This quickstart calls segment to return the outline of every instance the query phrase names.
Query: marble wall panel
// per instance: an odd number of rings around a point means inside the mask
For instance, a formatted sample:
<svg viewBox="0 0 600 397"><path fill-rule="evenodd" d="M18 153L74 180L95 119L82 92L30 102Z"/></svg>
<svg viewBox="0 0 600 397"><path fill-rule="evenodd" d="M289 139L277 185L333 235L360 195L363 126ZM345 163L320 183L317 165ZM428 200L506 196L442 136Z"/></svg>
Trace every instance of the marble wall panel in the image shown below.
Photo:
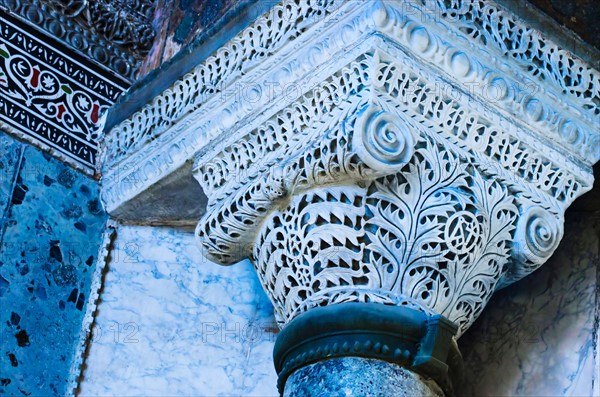
<svg viewBox="0 0 600 397"><path fill-rule="evenodd" d="M460 394L467 396L582 396L597 395L598 370L597 349L599 304L598 299L598 279L600 236L600 213L567 213L564 238L554 255L542 268L519 282L496 293L481 316L459 342L466 366L466 378Z"/></svg>
<svg viewBox="0 0 600 397"><path fill-rule="evenodd" d="M275 379L271 356L276 330L271 307L249 263L243 262L230 267L221 267L204 259L191 232L165 228L119 226L97 320L98 326L86 361L87 367L81 389L81 396L187 395L200 396L276 396ZM458 391L460 396L596 396L598 364L596 355L598 332L597 276L600 223L600 215L568 213L564 242L549 263L527 278L497 293L480 319L459 341L466 365L466 381Z"/></svg>
<svg viewBox="0 0 600 397"><path fill-rule="evenodd" d="M93 332L93 341L87 358L83 381L80 386L81 396L276 396L276 376L272 362L272 347L277 331L270 303L261 288L251 264L246 261L230 267L222 267L204 259L192 232L166 228L119 226L114 244Z"/></svg>

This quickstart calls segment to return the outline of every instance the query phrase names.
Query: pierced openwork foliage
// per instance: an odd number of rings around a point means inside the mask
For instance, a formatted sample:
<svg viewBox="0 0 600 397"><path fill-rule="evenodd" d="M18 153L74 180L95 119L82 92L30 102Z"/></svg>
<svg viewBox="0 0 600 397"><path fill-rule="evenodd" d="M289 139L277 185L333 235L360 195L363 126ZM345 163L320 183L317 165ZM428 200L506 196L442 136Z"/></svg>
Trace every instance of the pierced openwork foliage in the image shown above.
<svg viewBox="0 0 600 397"><path fill-rule="evenodd" d="M428 140L417 151L411 162L395 174L375 180L367 186L330 186L312 189L292 199L288 206L272 214L262 227L252 258L263 284L274 303L279 322L285 323L310 307L350 301L360 301L407 305L442 314L459 325L463 332L479 314L494 290L510 258L511 243L518 213L514 200L497 181L487 179L472 164L464 163L464 159Z"/></svg>
<svg viewBox="0 0 600 397"><path fill-rule="evenodd" d="M448 143L468 150L473 161L489 174L497 175L507 187L526 196L556 216L593 184L589 167L600 158L599 114L600 74L585 62L547 38L493 1L326 1L284 0L253 23L105 136L102 151L103 199L110 211L174 171L201 152L204 156L196 174L215 209L228 207L237 190L232 180L254 182L267 174L264 170L273 166L274 158L281 164L289 158L287 147L306 140L315 127L351 104L357 104L366 90L394 99L405 118L446 139ZM372 156L357 146L356 151L368 169L383 153ZM401 147L410 147L410 141L388 142L384 139L369 143L399 145L399 159L404 159ZM380 122L376 113L368 122ZM251 186L254 192L263 191L258 185Z"/></svg>
<svg viewBox="0 0 600 397"><path fill-rule="evenodd" d="M153 184L184 169L194 159L193 172L209 200L207 210L195 229L206 256L224 265L251 258L282 324L315 306L352 301L404 305L445 316L465 330L480 313L493 291L534 271L550 257L562 237L562 216L569 205L592 186L591 166L600 158L599 110L600 74L579 58L549 40L492 1L424 0L411 2L396 0L383 1L283 0L137 112L111 130L103 144L103 201L113 211Z"/></svg>
<svg viewBox="0 0 600 397"><path fill-rule="evenodd" d="M517 17L502 9L492 2L481 0L425 0L426 6L433 10L438 10L440 17L454 20L455 27L470 38L479 42L484 45L494 45L504 54L528 65L528 73L558 86L566 93L570 94L577 98L584 109L595 116L600 115L600 76L598 72L574 58L572 53L548 41L540 32L525 25Z"/></svg>
<svg viewBox="0 0 600 397"><path fill-rule="evenodd" d="M397 60L398 54L375 50L363 54L283 110L230 143L225 141L210 158L197 161L196 177L211 198L207 212L196 231L210 259L227 265L250 256L282 326L311 307L354 301L410 306L426 312L442 314L459 326L461 334L476 319L495 290L531 273L549 258L562 237L562 210L578 195L585 181L568 173L555 161L536 149L527 139L519 139L520 129L504 125L493 116L437 91L425 73L406 60Z"/></svg>
<svg viewBox="0 0 600 397"><path fill-rule="evenodd" d="M309 0L305 1L292 1L276 6L260 19L190 72L134 115L115 128L107 138L105 146L105 162L114 162L117 158L154 139L178 120L201 106L207 96L221 92L226 84L243 74L288 41L297 37L305 27L318 18L322 18L338 6L336 0Z"/></svg>

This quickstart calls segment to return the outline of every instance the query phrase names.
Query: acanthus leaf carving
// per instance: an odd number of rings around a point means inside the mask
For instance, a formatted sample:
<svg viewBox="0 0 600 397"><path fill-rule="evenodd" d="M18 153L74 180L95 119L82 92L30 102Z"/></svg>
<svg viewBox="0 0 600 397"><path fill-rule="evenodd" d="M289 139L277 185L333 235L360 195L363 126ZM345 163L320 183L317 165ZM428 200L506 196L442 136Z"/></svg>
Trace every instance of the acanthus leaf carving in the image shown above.
<svg viewBox="0 0 600 397"><path fill-rule="evenodd" d="M284 209L275 211L262 227L252 258L262 282L274 303L278 319L284 323L312 306L340 303L359 296L385 304L410 304L421 309L442 314L458 324L463 332L481 312L510 260L510 251L518 210L513 199L497 181L487 179L471 164L467 168L452 151L437 148L436 142L428 141L417 152L409 164L399 172L376 180L363 188L344 185L332 185L312 189L294 198Z"/></svg>
<svg viewBox="0 0 600 397"><path fill-rule="evenodd" d="M461 107L458 101L435 92L425 78L378 49L362 57L323 83L333 98L343 76L344 89L353 93L349 98L339 97L335 107L322 96L323 103L313 101L316 95L310 91L293 105L293 109L303 109L299 115L286 109L270 118L265 124L208 160L199 159L195 176L213 197L208 217L199 223L198 234L216 261L229 264L249 255L274 305L280 325L314 306L356 301L409 306L448 317L464 332L480 313L495 290L532 272L549 257L540 250L551 251L562 226L556 215L574 193L575 180L571 182L561 168L536 151L523 151L525 145L490 119ZM543 219L527 223L530 202L545 210ZM539 251L537 257L523 253L520 242L526 242ZM227 180L226 174L245 171L241 180ZM509 173L507 167L518 167Z"/></svg>

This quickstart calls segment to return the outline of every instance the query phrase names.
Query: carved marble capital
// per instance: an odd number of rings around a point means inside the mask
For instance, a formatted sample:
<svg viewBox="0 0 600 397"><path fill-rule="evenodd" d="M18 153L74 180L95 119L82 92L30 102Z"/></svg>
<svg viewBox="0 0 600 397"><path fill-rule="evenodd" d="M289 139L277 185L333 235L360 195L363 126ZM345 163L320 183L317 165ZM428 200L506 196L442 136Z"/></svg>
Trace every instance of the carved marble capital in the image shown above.
<svg viewBox="0 0 600 397"><path fill-rule="evenodd" d="M562 238L564 210L593 185L591 167L600 157L600 73L493 1L383 1L283 1L107 135L103 152L104 201L111 212L150 186L194 162L193 173L208 198L208 208L195 231L209 258L226 265L250 257L283 325L313 307L345 302L372 302L410 307L426 313L444 315L464 332L482 310L494 291L531 273L550 257Z"/></svg>
<svg viewBox="0 0 600 397"><path fill-rule="evenodd" d="M564 203L552 195L551 187L537 184L542 176L534 173L525 179L484 154L508 150L502 143L511 141L500 129L490 131L483 120L468 125L466 119L480 117L467 113L453 121L452 128L463 128L464 141L459 143L447 130L435 129L414 119L421 115L423 103L412 113L380 82L384 75L390 78L388 89L402 84L392 78L400 78L399 65L379 51L365 55L342 72L347 84L333 86L342 89L362 87L353 97L335 104L330 113L303 125L298 110L308 108L313 94L296 103L296 112L286 110L210 159L200 156L195 169L196 176L211 199L207 213L196 230L210 258L225 265L250 257L275 307L276 316L282 325L312 307L355 301L409 306L429 313L442 314L465 330L476 318L495 289L534 271L551 255L561 238ZM528 153L531 161L549 161L540 154ZM435 97L426 106L444 106ZM254 172L252 158L262 160Z"/></svg>
<svg viewBox="0 0 600 397"><path fill-rule="evenodd" d="M337 26L346 36L356 32L367 17L374 31L349 51L344 64L332 60L327 73L304 67L309 82L304 92L274 111L250 119L196 158L193 172L209 199L207 213L197 226L197 234L210 258L225 265L250 257L283 325L310 308L342 302L373 302L410 307L433 314L441 314L459 326L459 336L477 318L494 291L534 271L550 257L561 239L564 211L573 200L592 186L590 166L598 157L597 105L590 106L595 100L566 85L566 72L558 63L541 65L535 73L499 39L506 31L488 32L483 22L450 21L419 8L421 18L416 18L402 1L372 4L366 13ZM513 46L553 60L555 51L547 55L529 38L512 36ZM504 11L470 4L465 16L513 18ZM327 51L315 45L307 52L317 58ZM537 84L534 88L521 85L525 76ZM336 31L331 31L329 46L339 38ZM491 54L499 49L503 51L500 61ZM479 36L465 28L478 29ZM589 76L599 76L588 67Z"/></svg>
<svg viewBox="0 0 600 397"><path fill-rule="evenodd" d="M297 383L299 370L316 371L329 365L306 366L334 356L341 367L348 355L387 361L391 373L398 365L434 381L448 394L460 369L460 358L454 338L461 335L479 315L494 292L536 270L551 256L562 238L564 212L575 199L593 187L592 165L600 158L600 72L493 1L390 1L284 0L106 135L102 152L103 200L109 212L118 215L148 189L151 199L161 186L184 186L191 171L209 202L195 232L208 258L225 265L250 258L283 329L274 352L281 391L288 378ZM191 188L181 194L177 204L189 202Z"/></svg>

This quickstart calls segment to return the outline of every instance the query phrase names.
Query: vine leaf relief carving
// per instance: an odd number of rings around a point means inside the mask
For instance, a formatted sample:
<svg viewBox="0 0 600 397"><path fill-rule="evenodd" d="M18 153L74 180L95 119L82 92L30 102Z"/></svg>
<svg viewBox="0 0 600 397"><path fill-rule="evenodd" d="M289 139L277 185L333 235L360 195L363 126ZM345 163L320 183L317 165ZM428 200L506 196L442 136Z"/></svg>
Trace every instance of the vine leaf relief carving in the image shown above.
<svg viewBox="0 0 600 397"><path fill-rule="evenodd" d="M451 152L431 144L417 151L418 162L409 164L407 171L376 181L370 188L367 200L368 216L365 227L369 241L369 259L383 275L381 282L382 287L399 291L451 319L461 327L461 332L476 318L491 295L509 258L513 231L518 213L514 200L498 182L485 179L473 164L467 167Z"/></svg>
<svg viewBox="0 0 600 397"><path fill-rule="evenodd" d="M315 188L293 198L287 206L269 216L262 227L252 258L262 282L274 304L277 317L281 323L286 323L301 312L315 306L350 301L372 301L387 304L403 304L442 314L459 325L462 333L481 312L510 260L513 236L519 211L512 196L497 181L488 179L472 164L465 165L464 160L430 140L422 141L410 162L399 172L377 179L364 187L331 185Z"/></svg>
<svg viewBox="0 0 600 397"><path fill-rule="evenodd" d="M286 0L264 15L129 118L113 128L105 138L102 156L105 169L103 198L112 210L195 157L194 174L209 199L208 210L195 231L209 257L228 265L250 256L281 325L314 306L356 301L409 306L431 313L441 313L460 327L461 334L475 320L494 291L534 271L552 254L562 236L562 213L580 195L591 188L590 166L600 157L597 123L600 74L490 1L347 2ZM258 95L256 102L224 94L239 85L255 93L274 82L301 88L292 95ZM517 87L526 79L543 88L525 95ZM469 84L485 91L468 91ZM438 89L440 81L451 90Z"/></svg>
<svg viewBox="0 0 600 397"><path fill-rule="evenodd" d="M311 307L348 302L376 302L389 305L406 305L426 312L442 314L459 326L461 335L479 315L495 290L533 272L552 254L562 234L561 201L566 197L528 183L545 177L557 190L566 188L552 164L536 153L529 153L528 170L522 179L510 177L501 162L523 164L519 143L481 116L454 106L452 100L435 94L421 77L383 52L367 53L338 74L344 78L344 88L362 87L324 112L311 92L293 104L298 113L285 109L234 142L223 144L221 151L196 166L196 176L211 197L206 217L198 224L197 233L208 253L216 260L227 265L250 255L263 286L274 304L277 320L283 325ZM227 180L227 173L250 169L257 164L254 170L239 180ZM399 95L405 89L419 94L415 96ZM305 117L309 108L317 119ZM469 141L475 140L480 150L472 148ZM323 86L342 89L328 81Z"/></svg>

